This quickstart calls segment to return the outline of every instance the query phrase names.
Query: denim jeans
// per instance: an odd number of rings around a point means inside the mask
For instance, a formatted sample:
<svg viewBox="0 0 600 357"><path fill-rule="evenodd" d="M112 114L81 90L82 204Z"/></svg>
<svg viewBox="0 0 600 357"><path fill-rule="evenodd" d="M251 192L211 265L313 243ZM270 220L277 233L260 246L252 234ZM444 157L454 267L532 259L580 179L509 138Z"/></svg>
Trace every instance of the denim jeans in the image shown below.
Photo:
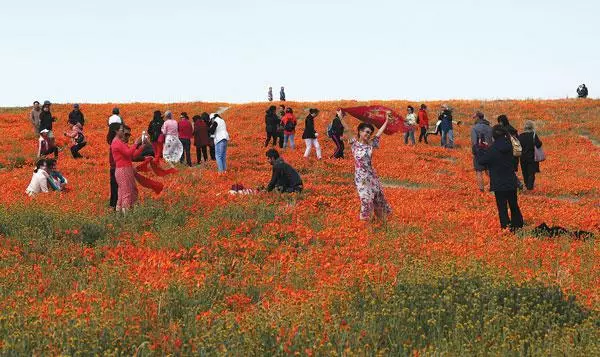
<svg viewBox="0 0 600 357"><path fill-rule="evenodd" d="M215 144L215 154L219 173L220 172L226 171L226 157L227 145L228 141L224 139Z"/></svg>
<svg viewBox="0 0 600 357"><path fill-rule="evenodd" d="M293 149L295 149L295 143L294 141L295 133L292 133L288 135L284 135L284 140L283 147L285 148L289 146L290 147ZM289 145L288 143L289 141Z"/></svg>
<svg viewBox="0 0 600 357"><path fill-rule="evenodd" d="M415 145L415 130L413 127L406 132L404 134L404 143L407 144L408 144L408 139L410 138L412 144Z"/></svg>
<svg viewBox="0 0 600 357"><path fill-rule="evenodd" d="M441 146L449 148L453 148L454 144L453 130L451 129L446 131L442 130L441 135Z"/></svg>

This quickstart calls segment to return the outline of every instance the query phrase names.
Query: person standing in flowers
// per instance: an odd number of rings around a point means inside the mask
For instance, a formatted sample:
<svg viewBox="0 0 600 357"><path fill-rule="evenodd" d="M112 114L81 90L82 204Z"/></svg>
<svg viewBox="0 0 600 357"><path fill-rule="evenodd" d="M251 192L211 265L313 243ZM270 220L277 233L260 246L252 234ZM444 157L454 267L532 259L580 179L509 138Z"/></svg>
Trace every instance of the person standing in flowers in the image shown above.
<svg viewBox="0 0 600 357"><path fill-rule="evenodd" d="M408 106L407 109L407 114L405 118L405 125L407 129L407 130L404 134L404 141L405 145L408 145L408 140L410 139L412 145L415 145L415 127L417 123L417 117L412 106Z"/></svg>
<svg viewBox="0 0 600 357"><path fill-rule="evenodd" d="M425 144L428 144L427 138L427 134L429 125L428 113L427 112L427 107L425 104L421 104L420 109L418 113L418 119L417 121L420 128L420 134L418 140L420 142L424 139Z"/></svg>
<svg viewBox="0 0 600 357"><path fill-rule="evenodd" d="M450 108L446 103L441 106L442 111L437 119L442 123L440 123L441 137L441 146L447 148L454 148L453 121L452 112Z"/></svg>
<svg viewBox="0 0 600 357"><path fill-rule="evenodd" d="M280 101L286 101L286 97L284 87L282 86L280 90Z"/></svg>
<svg viewBox="0 0 600 357"><path fill-rule="evenodd" d="M357 137L350 141L352 151L355 161L355 182L361 203L360 216L361 221L370 219L373 213L378 217L383 219L392 211L384 196L382 186L372 166L372 155L373 149L379 147L380 138L392 117L390 111L386 115L386 120L379 130L375 134L374 138L371 139L374 132L374 126L368 123L359 123Z"/></svg>
<svg viewBox="0 0 600 357"><path fill-rule="evenodd" d="M80 123L82 127L83 127L85 123L85 119L83 113L81 112L79 104L74 104L73 106L73 110L69 113L68 118L68 123L72 125L74 125L78 123Z"/></svg>
<svg viewBox="0 0 600 357"><path fill-rule="evenodd" d="M502 126L508 134L509 135L518 138L518 131L510 124L507 116L503 114L497 117L498 124ZM517 157L513 156L513 167L515 172L518 172L519 162L519 157ZM523 184L517 176L518 182L518 188L521 189L523 188Z"/></svg>
<svg viewBox="0 0 600 357"><path fill-rule="evenodd" d="M164 123L163 119L162 114L159 110L153 112L153 117L148 126L147 132L153 149L155 159L158 160L162 157L162 153L164 140L164 136L162 133L162 127Z"/></svg>
<svg viewBox="0 0 600 357"><path fill-rule="evenodd" d="M512 145L506 128L501 125L495 125L492 132L494 142L488 150L478 149L480 153L477 160L478 164L488 168L490 176L490 190L494 192L498 211L501 229L509 227L512 231L523 227L523 218L519 207L517 198L518 180L514 170L513 153ZM510 207L511 216L509 218L508 208Z"/></svg>
<svg viewBox="0 0 600 357"><path fill-rule="evenodd" d="M344 158L344 145L343 138L345 126L343 122L344 112L339 107L336 112L336 117L332 120L328 134L333 141L336 147L336 149L334 153L331 157L336 159L340 158Z"/></svg>
<svg viewBox="0 0 600 357"><path fill-rule="evenodd" d="M535 131L535 125L533 121L527 120L524 125L524 132L519 135L519 139L522 149L520 160L523 178L527 190L534 190L535 174L540 172L539 163L535 161L535 148L542 148L542 143Z"/></svg>
<svg viewBox="0 0 600 357"><path fill-rule="evenodd" d="M111 150L115 165L115 176L118 187L118 197L116 205L116 210L124 213L132 207L137 201L138 197L138 193L135 176L135 172L132 163L133 159L142 153L144 146L141 138L138 138L133 146L128 145L129 139L131 135L130 128L121 124L119 128L116 132L116 136L111 144Z"/></svg>
<svg viewBox="0 0 600 357"><path fill-rule="evenodd" d="M115 174L116 168L116 164L110 147L117 134L117 130L118 131L122 125L121 123L113 123L109 125L109 131L107 137L107 142L109 146L109 155L110 177L110 192L109 205L112 209L116 209L118 198L118 186Z"/></svg>
<svg viewBox="0 0 600 357"><path fill-rule="evenodd" d="M178 129L178 122L172 118L172 111L166 111L164 115L165 119L161 131L165 137L165 141L163 151L163 156L164 160L171 164L179 162L180 159L183 154L183 146L181 142L178 137L179 134Z"/></svg>
<svg viewBox="0 0 600 357"><path fill-rule="evenodd" d="M277 145L277 139L279 138L278 129L279 125L280 127L281 120L276 113L276 106L272 105L267 110L265 114L265 122L266 138L265 142L264 147L268 146L273 137L273 141L272 145L275 146ZM281 146L283 146L281 142Z"/></svg>
<svg viewBox="0 0 600 357"><path fill-rule="evenodd" d="M210 143L209 138L207 121L203 117L205 114L208 118L208 113L203 113L202 116L198 115L193 116L194 130L193 128L194 144L196 148L196 153L197 163L199 166L201 162L203 157L205 164L208 160L208 154L207 149Z"/></svg>
<svg viewBox="0 0 600 357"><path fill-rule="evenodd" d="M39 128L40 132L43 130L48 130L47 134L50 141L54 142L55 138L53 132L53 123L57 120L52 115L50 110L51 104L47 99L42 106L42 111L40 114L40 124Z"/></svg>
<svg viewBox="0 0 600 357"><path fill-rule="evenodd" d="M293 113L293 109L289 107L286 110L285 114L282 118L281 121L283 125L284 129L284 135L283 148L290 147L295 150L295 143L294 139L295 135L295 130L297 123L297 121Z"/></svg>
<svg viewBox="0 0 600 357"><path fill-rule="evenodd" d="M475 118L475 123L471 130L471 140L474 168L476 175L476 180L478 187L481 192L484 192L485 188L484 183L484 172L487 172L487 168L483 165L478 164L478 160L483 153L490 148L493 141L492 133L492 129L489 122L484 118L484 114L481 112L475 112L477 113L472 117Z"/></svg>
<svg viewBox="0 0 600 357"><path fill-rule="evenodd" d="M182 144L183 148L183 154L179 162L184 163L184 159L187 165L191 167L192 166L191 159L191 140L193 136L193 127L186 112L182 112L180 115L180 119L178 123L178 130L179 138Z"/></svg>
<svg viewBox="0 0 600 357"><path fill-rule="evenodd" d="M40 127L40 115L42 111L40 106L40 102L36 100L36 101L33 102L33 107L31 112L30 117L31 122L34 129L35 135L39 135Z"/></svg>
<svg viewBox="0 0 600 357"><path fill-rule="evenodd" d="M311 108L308 115L305 120L305 125L302 137L305 142L306 148L304 155L305 159L309 157L312 147L314 146L316 151L317 159L321 161L321 148L317 139L318 134L315 129L314 120L319 114L319 110L315 108Z"/></svg>
<svg viewBox="0 0 600 357"><path fill-rule="evenodd" d="M230 140L225 121L221 118L219 114L213 113L211 116L212 123L209 131L214 133L215 151L216 160L219 173L226 173L227 166L226 163L226 157L228 141Z"/></svg>

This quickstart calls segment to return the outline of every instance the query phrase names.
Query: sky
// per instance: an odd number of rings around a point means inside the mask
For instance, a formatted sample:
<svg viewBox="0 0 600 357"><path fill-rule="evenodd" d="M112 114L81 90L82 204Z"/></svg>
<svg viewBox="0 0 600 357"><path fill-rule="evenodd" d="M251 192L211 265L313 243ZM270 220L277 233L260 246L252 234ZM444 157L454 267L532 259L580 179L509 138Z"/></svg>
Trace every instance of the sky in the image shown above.
<svg viewBox="0 0 600 357"><path fill-rule="evenodd" d="M285 86L288 100L305 101L349 99L405 99L410 100L461 99L556 98L575 97L578 84L586 83L593 98L600 92L599 0L568 1L540 0L467 1L309 0L299 1L243 0L188 1L180 0L28 1L3 1L0 16L0 106L26 106L37 100L49 100L55 103L154 102L214 101L235 103L265 101L270 85L277 98L280 86Z"/></svg>

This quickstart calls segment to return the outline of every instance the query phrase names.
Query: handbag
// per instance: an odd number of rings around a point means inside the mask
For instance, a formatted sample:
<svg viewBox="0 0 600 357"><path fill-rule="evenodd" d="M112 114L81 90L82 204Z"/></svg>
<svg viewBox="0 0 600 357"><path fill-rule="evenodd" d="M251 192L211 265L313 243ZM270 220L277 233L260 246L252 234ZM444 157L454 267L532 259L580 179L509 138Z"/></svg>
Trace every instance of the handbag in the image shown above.
<svg viewBox="0 0 600 357"><path fill-rule="evenodd" d="M541 162L545 160L546 159L546 155L544 151L541 147L536 147L535 142L535 132L533 135L534 156L534 161L537 162Z"/></svg>
<svg viewBox="0 0 600 357"><path fill-rule="evenodd" d="M508 134L513 150L513 156L516 157L520 157L522 153L522 147L520 143L519 139L514 136L510 134Z"/></svg>

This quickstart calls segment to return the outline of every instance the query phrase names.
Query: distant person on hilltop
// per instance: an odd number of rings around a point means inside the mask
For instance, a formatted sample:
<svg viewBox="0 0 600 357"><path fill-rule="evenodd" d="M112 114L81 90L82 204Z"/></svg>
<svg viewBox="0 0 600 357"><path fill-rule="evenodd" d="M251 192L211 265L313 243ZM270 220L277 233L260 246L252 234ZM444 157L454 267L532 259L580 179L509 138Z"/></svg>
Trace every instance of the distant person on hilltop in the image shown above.
<svg viewBox="0 0 600 357"><path fill-rule="evenodd" d="M272 87L269 87L268 90L268 100L269 102L273 101L273 96Z"/></svg>
<svg viewBox="0 0 600 357"><path fill-rule="evenodd" d="M481 192L485 192L484 177L484 173L487 172L487 167L478 163L478 159L488 150L493 142L492 128L488 120L486 120L483 113L478 111L473 117L475 121L474 125L471 130L471 140L474 168L476 175L476 180L478 187Z"/></svg>
<svg viewBox="0 0 600 357"><path fill-rule="evenodd" d="M33 107L30 115L30 119L32 124L34 128L35 135L39 135L40 127L40 115L42 111L40 106L40 102L36 100L36 101L33 102Z"/></svg>
<svg viewBox="0 0 600 357"><path fill-rule="evenodd" d="M424 139L425 144L428 144L427 137L427 133L429 125L429 120L427 111L427 107L425 104L421 104L420 109L418 113L418 117L417 121L420 128L420 133L418 141L420 142Z"/></svg>
<svg viewBox="0 0 600 357"><path fill-rule="evenodd" d="M295 192L300 193L303 189L303 183L301 178L297 171L289 164L284 161L280 156L277 150L273 149L269 149L266 153L267 158L272 167L272 177L266 189L269 193L274 189L282 193L291 193Z"/></svg>
<svg viewBox="0 0 600 357"><path fill-rule="evenodd" d="M284 92L284 87L282 86L280 90L280 101L286 101L285 90Z"/></svg>
<svg viewBox="0 0 600 357"><path fill-rule="evenodd" d="M72 125L73 125L80 123L82 127L85 123L85 121L83 113L81 112L79 104L75 104L73 105L73 109L69 114L68 119L68 123Z"/></svg>
<svg viewBox="0 0 600 357"><path fill-rule="evenodd" d="M587 98L588 94L588 90L585 84L581 84L577 89L578 98Z"/></svg>

